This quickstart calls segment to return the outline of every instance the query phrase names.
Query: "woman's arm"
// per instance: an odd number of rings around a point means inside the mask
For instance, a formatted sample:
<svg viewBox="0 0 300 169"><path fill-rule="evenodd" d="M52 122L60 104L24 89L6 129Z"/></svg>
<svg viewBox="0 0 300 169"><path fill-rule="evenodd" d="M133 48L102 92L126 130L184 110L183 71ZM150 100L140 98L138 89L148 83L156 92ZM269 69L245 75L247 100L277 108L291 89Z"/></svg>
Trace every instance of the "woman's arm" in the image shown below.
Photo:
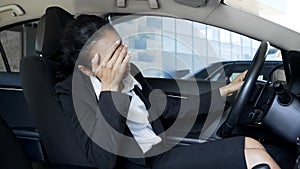
<svg viewBox="0 0 300 169"><path fill-rule="evenodd" d="M222 97L231 95L235 92L239 90L243 83L243 80L247 72L245 71L239 75L235 80L227 85L215 90L195 96L191 95L182 98L170 97L166 96L161 90L153 90L151 95L149 99L152 105L156 105L156 111L161 114L163 118L181 118L185 117L196 116L200 114L206 114L210 112L223 111L225 105Z"/></svg>
<svg viewBox="0 0 300 169"><path fill-rule="evenodd" d="M149 110L153 110L157 113L161 114L161 117L168 119L168 118L173 119L179 118L194 117L201 114L206 114L210 112L221 111L223 111L224 106L224 102L223 99L220 94L220 92L218 89L209 92L198 95L199 96L191 95L185 96L180 98L178 97L171 97L167 96L160 90L153 90L151 94L150 95L150 102L153 107L154 104L155 108L151 109Z"/></svg>
<svg viewBox="0 0 300 169"><path fill-rule="evenodd" d="M238 91L244 82L244 79L247 73L247 70L237 76L232 82L227 85L222 87L219 89L220 91L221 96L229 96L233 94L234 92Z"/></svg>

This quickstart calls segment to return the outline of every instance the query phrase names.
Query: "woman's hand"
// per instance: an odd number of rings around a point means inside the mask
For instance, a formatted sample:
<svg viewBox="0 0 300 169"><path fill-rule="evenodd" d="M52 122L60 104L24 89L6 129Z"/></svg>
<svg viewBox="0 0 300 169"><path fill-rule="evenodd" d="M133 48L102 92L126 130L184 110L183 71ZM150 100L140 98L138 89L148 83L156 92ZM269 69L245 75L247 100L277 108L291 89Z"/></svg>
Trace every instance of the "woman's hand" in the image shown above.
<svg viewBox="0 0 300 169"><path fill-rule="evenodd" d="M129 63L130 54L127 50L127 46L123 44L120 45L120 41L117 41L107 52L103 57L102 61L100 61L100 57L98 53L97 52L92 60L91 59L92 70L95 76L96 76L101 80L102 84L102 91L120 91L122 87L121 86L121 81L123 78Z"/></svg>
<svg viewBox="0 0 300 169"><path fill-rule="evenodd" d="M232 95L232 94L240 89L244 82L244 79L247 73L247 70L237 76L232 82L227 85L222 87L219 89L220 91L221 96L228 96Z"/></svg>

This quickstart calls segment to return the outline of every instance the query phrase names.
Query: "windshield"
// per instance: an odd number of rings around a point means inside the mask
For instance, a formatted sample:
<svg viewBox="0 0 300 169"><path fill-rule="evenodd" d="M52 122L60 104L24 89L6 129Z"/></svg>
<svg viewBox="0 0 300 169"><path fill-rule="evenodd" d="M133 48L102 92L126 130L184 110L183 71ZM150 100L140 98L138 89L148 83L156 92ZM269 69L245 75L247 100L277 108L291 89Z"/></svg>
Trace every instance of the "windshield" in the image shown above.
<svg viewBox="0 0 300 169"><path fill-rule="evenodd" d="M300 1L298 0L224 0L224 3L230 6L238 8L259 16L288 28L297 32L300 33L300 22L298 22L298 18L300 15L300 9L299 11Z"/></svg>

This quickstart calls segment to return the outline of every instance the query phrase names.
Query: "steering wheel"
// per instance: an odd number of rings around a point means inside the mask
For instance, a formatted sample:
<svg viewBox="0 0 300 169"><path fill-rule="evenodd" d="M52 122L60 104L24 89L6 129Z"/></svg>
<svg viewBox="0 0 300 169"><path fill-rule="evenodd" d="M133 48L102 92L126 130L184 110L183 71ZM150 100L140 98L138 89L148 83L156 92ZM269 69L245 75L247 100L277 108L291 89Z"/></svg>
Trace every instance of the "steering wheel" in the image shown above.
<svg viewBox="0 0 300 169"><path fill-rule="evenodd" d="M232 132L234 128L237 124L239 120L240 114L242 113L243 109L246 105L251 95L252 90L255 85L257 79L259 75L266 57L269 49L269 42L265 41L262 41L252 61L249 69L244 81L244 83L236 97L235 102L232 107L232 108L229 113L227 118L223 125L222 125L220 134L224 137L229 136Z"/></svg>

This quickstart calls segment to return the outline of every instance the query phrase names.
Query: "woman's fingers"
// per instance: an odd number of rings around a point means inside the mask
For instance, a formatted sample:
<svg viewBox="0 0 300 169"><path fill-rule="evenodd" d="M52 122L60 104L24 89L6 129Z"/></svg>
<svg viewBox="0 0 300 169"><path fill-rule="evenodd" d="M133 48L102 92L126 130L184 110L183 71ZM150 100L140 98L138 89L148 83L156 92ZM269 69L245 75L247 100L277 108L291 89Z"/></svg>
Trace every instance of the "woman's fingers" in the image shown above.
<svg viewBox="0 0 300 169"><path fill-rule="evenodd" d="M127 52L125 57L122 62L121 66L121 70L124 71L126 70L131 56L131 52Z"/></svg>
<svg viewBox="0 0 300 169"><path fill-rule="evenodd" d="M221 87L220 90L221 95L223 96L227 95L228 96L232 95L232 94L240 89L244 82L244 79L248 71L247 69L246 71L245 71L237 76L233 81L225 86Z"/></svg>
<svg viewBox="0 0 300 169"><path fill-rule="evenodd" d="M238 76L237 80L238 79L239 81L243 81L245 78L247 74L248 70L247 70L243 72Z"/></svg>
<svg viewBox="0 0 300 169"><path fill-rule="evenodd" d="M96 53L92 59L91 61L92 71L94 73L95 73L97 68L98 68L99 64L99 60L100 58L98 53Z"/></svg>
<svg viewBox="0 0 300 169"><path fill-rule="evenodd" d="M108 50L104 56L103 60L101 62L105 64L110 60L111 60L111 59L116 51L117 50L118 50L121 45L120 44L121 40L120 42L119 40L115 42Z"/></svg>
<svg viewBox="0 0 300 169"><path fill-rule="evenodd" d="M121 45L117 48L113 54L113 57L112 55L110 59L106 64L106 66L109 68L114 68L115 66L115 64L118 58L119 58L122 51L124 47L123 43L122 45Z"/></svg>
<svg viewBox="0 0 300 169"><path fill-rule="evenodd" d="M248 70L245 70L242 74L242 80L244 80L248 72Z"/></svg>
<svg viewBox="0 0 300 169"><path fill-rule="evenodd" d="M235 83L239 82L244 81L245 78L247 74L248 70L247 70L243 72L238 75L232 82Z"/></svg>
<svg viewBox="0 0 300 169"><path fill-rule="evenodd" d="M115 63L116 66L120 65L122 62L127 53L127 49L128 49L127 45L124 45L124 46L120 53L119 54L119 55Z"/></svg>

